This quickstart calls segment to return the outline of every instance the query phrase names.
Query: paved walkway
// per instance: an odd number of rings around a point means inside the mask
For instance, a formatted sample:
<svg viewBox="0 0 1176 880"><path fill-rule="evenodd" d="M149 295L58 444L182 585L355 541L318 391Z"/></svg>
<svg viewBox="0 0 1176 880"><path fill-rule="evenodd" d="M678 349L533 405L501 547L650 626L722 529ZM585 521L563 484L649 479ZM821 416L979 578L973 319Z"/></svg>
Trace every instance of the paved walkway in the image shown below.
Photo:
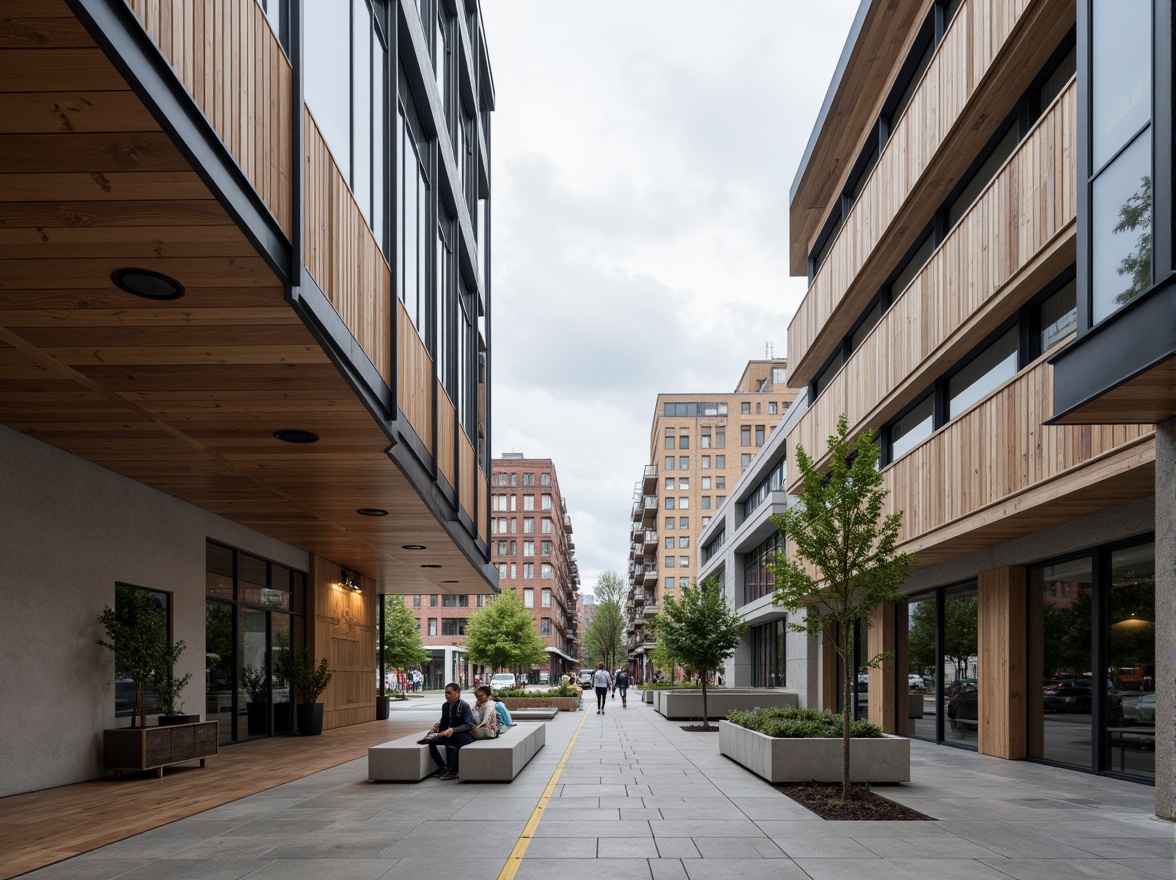
<svg viewBox="0 0 1176 880"><path fill-rule="evenodd" d="M938 818L938 823L823 822L717 752L717 734L690 734L634 699L624 711L612 700L607 713L562 714L549 725L547 745L511 785L425 781L418 784L370 784L362 758L271 789L26 875L39 880L105 880L116 877L162 880L420 879L440 874L484 878L511 875L520 880L664 880L690 880L892 878L1063 880L1175 878L1172 825L1152 818L1152 788L1039 765L1003 761L945 747L912 742L912 785L885 788L883 793ZM406 707L395 714L398 721L419 714L422 728L433 720L434 711ZM509 860L521 840L526 844L520 861Z"/></svg>

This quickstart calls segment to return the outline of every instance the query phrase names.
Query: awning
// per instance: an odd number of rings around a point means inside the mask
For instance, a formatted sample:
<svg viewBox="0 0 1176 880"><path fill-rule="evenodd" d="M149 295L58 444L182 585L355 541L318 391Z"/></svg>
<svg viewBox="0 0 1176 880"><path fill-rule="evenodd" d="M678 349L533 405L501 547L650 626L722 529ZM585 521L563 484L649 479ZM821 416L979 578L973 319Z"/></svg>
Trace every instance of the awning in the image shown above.
<svg viewBox="0 0 1176 880"><path fill-rule="evenodd" d="M579 659L568 655L559 649L552 646L547 646L546 651L550 654L555 654L572 663L579 663Z"/></svg>

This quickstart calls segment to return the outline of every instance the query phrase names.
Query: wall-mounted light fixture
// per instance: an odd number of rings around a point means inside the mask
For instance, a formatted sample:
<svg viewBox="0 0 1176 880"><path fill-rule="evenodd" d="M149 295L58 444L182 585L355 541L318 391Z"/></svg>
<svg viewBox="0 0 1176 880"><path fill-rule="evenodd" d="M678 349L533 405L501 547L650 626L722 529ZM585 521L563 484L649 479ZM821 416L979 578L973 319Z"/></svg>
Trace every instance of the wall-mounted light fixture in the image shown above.
<svg viewBox="0 0 1176 880"><path fill-rule="evenodd" d="M359 580L359 575L344 568L341 572L341 578L338 586L344 589L356 592L361 591L361 586Z"/></svg>

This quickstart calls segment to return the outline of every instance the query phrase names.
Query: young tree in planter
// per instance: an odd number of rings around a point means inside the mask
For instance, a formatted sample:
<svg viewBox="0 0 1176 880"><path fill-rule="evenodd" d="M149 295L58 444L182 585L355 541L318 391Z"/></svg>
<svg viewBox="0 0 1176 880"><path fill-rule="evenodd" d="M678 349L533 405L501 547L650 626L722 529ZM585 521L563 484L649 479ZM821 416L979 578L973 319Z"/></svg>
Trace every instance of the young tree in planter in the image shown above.
<svg viewBox="0 0 1176 880"><path fill-rule="evenodd" d="M526 608L516 592L508 589L504 591L491 602L471 615L467 624L465 645L471 663L488 667L495 671L541 664L547 660L546 646L538 637L534 618L530 610Z"/></svg>
<svg viewBox="0 0 1176 880"><path fill-rule="evenodd" d="M584 634L587 666L592 667L602 661L610 672L617 668L618 660L623 657L623 644L625 628L623 605L626 589L624 582L614 570L605 570L598 578L593 592L596 608L593 618Z"/></svg>
<svg viewBox="0 0 1176 880"><path fill-rule="evenodd" d="M386 668L406 670L413 666L422 667L429 661L430 655L424 648L416 617L401 596L385 596L384 626L382 637L383 660Z"/></svg>
<svg viewBox="0 0 1176 880"><path fill-rule="evenodd" d="M173 645L168 642L167 614L149 591L135 587L117 586L115 608L105 607L98 620L105 630L106 637L96 642L114 653L116 679L131 679L135 695L135 707L131 725L146 726L145 691L161 677L166 675L170 684L171 670L186 646L182 640ZM179 690L187 683L189 676L180 681Z"/></svg>
<svg viewBox="0 0 1176 880"><path fill-rule="evenodd" d="M740 616L727 603L717 580L712 577L690 587L683 588L678 596L666 595L663 610L656 616L654 625L658 640L658 646L684 666L701 674L703 717L702 730L714 730L709 724L707 710L707 677L710 672L718 670L739 645L746 628Z"/></svg>
<svg viewBox="0 0 1176 880"><path fill-rule="evenodd" d="M793 551L791 558L780 555L771 567L777 581L773 603L784 606L801 620L788 619L791 630L821 636L834 646L842 665L843 763L842 798L850 798L851 685L854 672L854 624L866 620L881 603L901 599L899 590L916 558L895 550L903 513L882 514L882 505L888 493L881 488L882 478L876 466L880 452L873 432L867 429L852 446L848 438L848 417L840 415L836 435L828 437L829 473L821 472L800 444L795 449L795 461L805 485L797 504L773 519ZM880 654L866 663L875 667L885 656Z"/></svg>

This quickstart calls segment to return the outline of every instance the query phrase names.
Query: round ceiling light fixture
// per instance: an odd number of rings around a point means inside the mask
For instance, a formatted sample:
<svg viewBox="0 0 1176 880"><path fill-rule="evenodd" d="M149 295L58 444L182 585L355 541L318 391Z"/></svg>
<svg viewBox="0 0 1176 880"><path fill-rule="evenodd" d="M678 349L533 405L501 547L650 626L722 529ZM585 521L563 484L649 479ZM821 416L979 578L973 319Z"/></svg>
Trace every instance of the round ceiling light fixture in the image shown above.
<svg viewBox="0 0 1176 880"><path fill-rule="evenodd" d="M443 565L437 564L423 564L419 567L426 569L441 569Z"/></svg>
<svg viewBox="0 0 1176 880"><path fill-rule="evenodd" d="M282 429L273 432L273 436L277 439L286 442L300 444L305 444L317 442L320 439L318 435L310 431L299 429Z"/></svg>
<svg viewBox="0 0 1176 880"><path fill-rule="evenodd" d="M161 273L141 268L128 267L115 270L110 276L111 282L124 291L143 298L155 300L173 300L182 297L185 292L184 286L174 279Z"/></svg>
<svg viewBox="0 0 1176 880"><path fill-rule="evenodd" d="M444 580L443 583L448 584L455 584L459 583L459 580L455 579L451 579L453 580Z"/></svg>
<svg viewBox="0 0 1176 880"><path fill-rule="evenodd" d="M428 548L424 545L416 544L410 544L406 545L402 545L402 549L416 551L424 550Z"/></svg>
<svg viewBox="0 0 1176 880"><path fill-rule="evenodd" d="M359 515L374 517L380 517L388 515L388 511L383 509L373 508L361 508L356 511Z"/></svg>

